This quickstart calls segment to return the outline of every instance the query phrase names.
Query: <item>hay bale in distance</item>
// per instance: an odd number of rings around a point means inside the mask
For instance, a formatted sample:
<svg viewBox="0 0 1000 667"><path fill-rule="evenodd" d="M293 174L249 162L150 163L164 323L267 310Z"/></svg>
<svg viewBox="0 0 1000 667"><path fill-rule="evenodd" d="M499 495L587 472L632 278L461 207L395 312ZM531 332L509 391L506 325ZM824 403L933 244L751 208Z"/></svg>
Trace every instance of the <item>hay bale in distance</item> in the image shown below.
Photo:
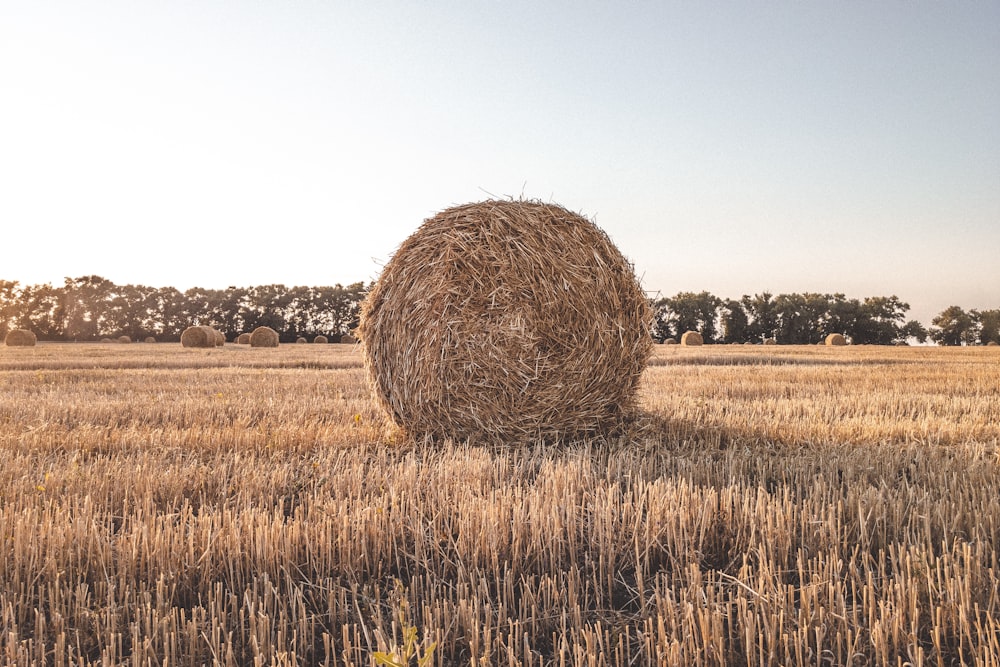
<svg viewBox="0 0 1000 667"><path fill-rule="evenodd" d="M32 331L23 329L15 329L8 331L5 337L5 345L13 347L28 347L35 346L37 342L37 337Z"/></svg>
<svg viewBox="0 0 1000 667"><path fill-rule="evenodd" d="M143 342L146 343L157 343L156 338L152 336L149 336L145 338Z"/></svg>
<svg viewBox="0 0 1000 667"><path fill-rule="evenodd" d="M827 336L825 340L825 346L842 346L847 345L846 339L842 334L838 333L832 333Z"/></svg>
<svg viewBox="0 0 1000 667"><path fill-rule="evenodd" d="M237 344L246 345L250 344L251 333L242 333L237 336L236 342Z"/></svg>
<svg viewBox="0 0 1000 667"><path fill-rule="evenodd" d="M765 345L775 345L777 344L775 339L773 338L768 338L763 341L764 346Z"/></svg>
<svg viewBox="0 0 1000 667"><path fill-rule="evenodd" d="M212 330L214 334L215 338L215 345L220 347L225 345L226 341L226 337L222 332L218 330L213 328Z"/></svg>
<svg viewBox="0 0 1000 667"><path fill-rule="evenodd" d="M132 341L130 337L126 335L122 335L117 338L117 342L124 344L130 344Z"/></svg>
<svg viewBox="0 0 1000 667"><path fill-rule="evenodd" d="M304 337L298 337L296 340L296 344L304 344L308 343L307 339Z"/></svg>
<svg viewBox="0 0 1000 667"><path fill-rule="evenodd" d="M359 341L356 337L350 334L343 334L340 338L339 342L343 344L355 344Z"/></svg>
<svg viewBox="0 0 1000 667"><path fill-rule="evenodd" d="M202 348L214 348L216 345L216 338L214 330L210 327L204 326L191 326L183 331L181 337L181 343L183 347Z"/></svg>
<svg viewBox="0 0 1000 667"><path fill-rule="evenodd" d="M633 408L639 378L652 350L652 313L631 267L605 233L592 222L557 205L531 201L486 201L450 208L425 221L397 250L362 306L360 328L366 371L377 401L395 423L414 436L502 441L551 440L604 433Z"/></svg>
<svg viewBox="0 0 1000 667"><path fill-rule="evenodd" d="M317 335L313 340L312 342L315 344L327 344L328 340L326 336L321 335Z"/></svg>
<svg viewBox="0 0 1000 667"><path fill-rule="evenodd" d="M687 331L682 335L680 343L683 346L700 346L704 343L702 335L698 332L694 331Z"/></svg>
<svg viewBox="0 0 1000 667"><path fill-rule="evenodd" d="M990 342L986 343L986 346L990 347L994 347L1000 345L995 341L988 341Z"/></svg>
<svg viewBox="0 0 1000 667"><path fill-rule="evenodd" d="M675 339L671 337L670 338L666 338L663 342L663 344L668 345L675 345L679 343Z"/></svg>
<svg viewBox="0 0 1000 667"><path fill-rule="evenodd" d="M279 346L279 337L277 332L269 327L264 326L255 328L250 337L250 347L270 348Z"/></svg>

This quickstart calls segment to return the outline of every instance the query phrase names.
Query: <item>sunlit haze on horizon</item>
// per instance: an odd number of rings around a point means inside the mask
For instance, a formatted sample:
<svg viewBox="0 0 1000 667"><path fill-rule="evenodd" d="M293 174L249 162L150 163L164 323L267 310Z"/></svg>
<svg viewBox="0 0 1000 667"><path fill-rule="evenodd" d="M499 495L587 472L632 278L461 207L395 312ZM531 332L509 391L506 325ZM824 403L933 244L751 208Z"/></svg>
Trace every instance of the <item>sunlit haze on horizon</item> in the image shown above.
<svg viewBox="0 0 1000 667"><path fill-rule="evenodd" d="M61 284L64 278L96 274L120 284L216 288L267 284L324 285L373 280L394 249L426 218L449 206L492 197L522 197L555 202L594 219L631 259L649 292L709 291L722 298L762 292L839 292L851 297L899 295L924 324L947 306L1000 309L1000 2L679 3L513 2L350 3L67 2L3 0L0 11L0 279Z"/></svg>

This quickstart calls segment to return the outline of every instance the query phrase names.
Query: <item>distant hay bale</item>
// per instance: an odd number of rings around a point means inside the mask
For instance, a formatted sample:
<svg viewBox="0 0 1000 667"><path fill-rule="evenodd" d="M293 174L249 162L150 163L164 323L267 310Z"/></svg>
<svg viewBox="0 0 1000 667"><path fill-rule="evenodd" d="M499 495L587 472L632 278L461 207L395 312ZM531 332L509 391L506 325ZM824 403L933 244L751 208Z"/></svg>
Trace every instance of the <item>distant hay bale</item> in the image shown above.
<svg viewBox="0 0 1000 667"><path fill-rule="evenodd" d="M113 339L105 337L100 340L101 343L110 343L115 342Z"/></svg>
<svg viewBox="0 0 1000 667"><path fill-rule="evenodd" d="M215 342L216 346L224 346L226 342L226 337L222 332L218 330L213 328L213 330L215 337Z"/></svg>
<svg viewBox="0 0 1000 667"><path fill-rule="evenodd" d="M126 335L122 335L117 338L117 342L124 344L130 344L132 341L130 337Z"/></svg>
<svg viewBox="0 0 1000 667"><path fill-rule="evenodd" d="M156 338L152 336L149 336L144 339L145 344L146 343L156 343Z"/></svg>
<svg viewBox="0 0 1000 667"><path fill-rule="evenodd" d="M700 346L704 343L702 335L698 332L694 331L687 331L682 335L680 343L683 346Z"/></svg>
<svg viewBox="0 0 1000 667"><path fill-rule="evenodd" d="M308 343L307 339L304 337L298 337L296 340L296 344L304 344Z"/></svg>
<svg viewBox="0 0 1000 667"><path fill-rule="evenodd" d="M328 340L326 336L321 335L317 335L313 340L312 342L315 344L327 344Z"/></svg>
<svg viewBox="0 0 1000 667"><path fill-rule="evenodd" d="M183 331L181 337L181 343L183 347L204 348L212 348L217 346L217 339L215 330L207 326L191 326Z"/></svg>
<svg viewBox="0 0 1000 667"><path fill-rule="evenodd" d="M340 338L340 343L345 344L355 344L359 341L356 337L350 334L343 334Z"/></svg>
<svg viewBox="0 0 1000 667"><path fill-rule="evenodd" d="M237 336L236 342L237 344L246 345L250 345L251 333L242 333Z"/></svg>
<svg viewBox="0 0 1000 667"><path fill-rule="evenodd" d="M633 408L639 379L652 350L650 307L630 265L602 230L585 218L556 205L532 201L487 201L450 208L427 220L399 247L362 306L360 330L367 374L376 399L395 423L414 436L502 441L553 440L604 433L616 426Z"/></svg>
<svg viewBox="0 0 1000 667"><path fill-rule="evenodd" d="M32 331L23 329L13 329L8 332L5 337L5 345L13 347L18 346L22 346L26 347L35 346L37 342L37 337Z"/></svg>
<svg viewBox="0 0 1000 667"><path fill-rule="evenodd" d="M269 327L263 326L255 328L250 337L250 346L255 347L270 348L279 346L279 337L277 332Z"/></svg>
<svg viewBox="0 0 1000 667"><path fill-rule="evenodd" d="M988 341L990 342L986 343L986 346L990 347L994 347L1000 345L997 341Z"/></svg>
<svg viewBox="0 0 1000 667"><path fill-rule="evenodd" d="M775 339L773 338L768 338L763 341L764 346L765 345L776 345L777 343Z"/></svg>
<svg viewBox="0 0 1000 667"><path fill-rule="evenodd" d="M663 342L663 344L668 345L674 345L678 344L676 340L674 338L670 337L671 338L666 338Z"/></svg>
<svg viewBox="0 0 1000 667"><path fill-rule="evenodd" d="M832 333L827 336L825 340L825 346L842 346L847 345L846 339L842 334L838 333Z"/></svg>

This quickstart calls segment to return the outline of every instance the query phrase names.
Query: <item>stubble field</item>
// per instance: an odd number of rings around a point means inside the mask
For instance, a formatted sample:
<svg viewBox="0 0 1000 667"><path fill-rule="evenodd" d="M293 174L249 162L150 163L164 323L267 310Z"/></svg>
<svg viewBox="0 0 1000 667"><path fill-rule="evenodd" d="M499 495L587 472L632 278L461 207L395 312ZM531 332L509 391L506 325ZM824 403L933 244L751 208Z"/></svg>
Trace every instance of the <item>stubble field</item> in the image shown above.
<svg viewBox="0 0 1000 667"><path fill-rule="evenodd" d="M658 347L641 383L641 417L625 433L600 441L503 447L409 443L379 416L368 396L359 350L342 344L196 350L173 344L42 344L34 348L0 348L0 663L12 665L418 665L1000 665L1000 352L995 348Z"/></svg>

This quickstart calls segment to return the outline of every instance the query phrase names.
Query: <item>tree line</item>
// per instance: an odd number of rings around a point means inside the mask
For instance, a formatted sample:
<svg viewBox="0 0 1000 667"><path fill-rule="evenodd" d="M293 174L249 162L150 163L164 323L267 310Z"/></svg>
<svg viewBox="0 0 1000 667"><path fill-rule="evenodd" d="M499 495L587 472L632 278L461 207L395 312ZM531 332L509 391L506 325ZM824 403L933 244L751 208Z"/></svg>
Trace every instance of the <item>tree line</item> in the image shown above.
<svg viewBox="0 0 1000 667"><path fill-rule="evenodd" d="M774 295L770 293L744 295L739 299L719 298L708 292L683 292L654 300L654 338L662 341L672 337L676 341L685 331L698 331L707 343L761 343L771 338L778 344L816 344L832 333L841 333L854 344L890 345L931 340L941 345L970 345L1000 342L1000 309L967 312L958 306L950 306L934 318L929 329L916 320L907 320L906 314L911 307L894 295L867 297L861 300L840 294L795 293Z"/></svg>
<svg viewBox="0 0 1000 667"><path fill-rule="evenodd" d="M317 287L270 285L221 289L192 288L182 292L172 287L153 288L141 285L119 285L99 276L94 275L75 278L66 278L63 285L21 285L15 281L0 280L0 339L9 330L19 328L32 330L40 341L90 341L127 336L135 341L152 336L159 341L178 341L182 332L191 325L209 325L225 333L229 339L242 332L248 332L260 326L267 326L278 332L281 342L292 342L301 336L325 335L334 342L357 326L360 306L368 289L363 283Z"/></svg>
<svg viewBox="0 0 1000 667"><path fill-rule="evenodd" d="M0 280L0 338L14 328L30 329L41 341L89 341L126 336L136 341L152 336L161 341L177 341L188 325L209 325L232 337L260 326L273 328L284 343L321 334L333 340L357 327L360 305L371 286L360 283L319 287L272 285L215 289L195 287L182 292L172 287L153 288L141 285L118 285L97 275L65 279L63 285L21 285L15 281ZM896 296L849 298L842 294L758 294L723 300L705 291L652 299L654 314L652 335L656 340L677 339L686 331L699 331L707 343L760 343L770 338L780 344L815 344L831 333L842 333L853 343L888 345L931 340L941 345L1000 344L1000 309L966 311L957 305L948 307L934 318L929 329L905 316L911 307Z"/></svg>

